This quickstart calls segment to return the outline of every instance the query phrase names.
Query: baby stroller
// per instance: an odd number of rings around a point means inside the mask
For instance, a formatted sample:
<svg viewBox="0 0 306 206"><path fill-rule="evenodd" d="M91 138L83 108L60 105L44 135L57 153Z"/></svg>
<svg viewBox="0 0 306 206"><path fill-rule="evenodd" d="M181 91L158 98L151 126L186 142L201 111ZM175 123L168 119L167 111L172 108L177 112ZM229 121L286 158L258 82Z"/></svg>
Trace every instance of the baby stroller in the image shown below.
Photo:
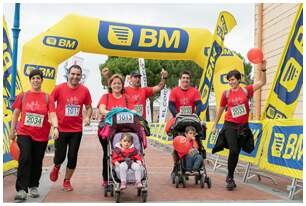
<svg viewBox="0 0 306 206"><path fill-rule="evenodd" d="M206 138L206 125L202 124L198 116L193 114L182 114L177 116L175 121L171 129L171 133L174 138L179 135L184 135L186 126L193 126L196 130L197 134L195 138L199 146L199 152L203 158L202 165L199 170L191 174L185 174L185 158L179 159L178 153L174 150L175 161L173 170L171 174L172 182L178 188L181 183L184 189L186 186L186 180L188 180L190 176L194 176L195 180L195 184L200 183L201 188L204 188L206 182L208 188L211 188L211 178L207 176L207 173L205 168L204 159L206 159L206 152L201 141Z"/></svg>
<svg viewBox="0 0 306 206"><path fill-rule="evenodd" d="M110 195L115 197L115 200L118 204L120 201L120 197L121 193L120 188L120 180L119 176L116 172L114 167L112 163L112 151L114 150L114 146L119 142L122 134L128 132L133 136L133 142L134 146L139 152L143 160L142 174L142 178L141 180L143 187L137 189L137 195L140 199L141 202L146 202L147 198L148 189L148 185L147 172L144 157L145 156L143 142L143 133L141 129L141 125L139 123L139 119L137 115L135 115L131 112L119 112L113 116L113 123L111 127L111 133L108 139L107 160L108 158L108 185L104 189L104 196L107 196L109 192ZM127 173L127 185L135 184L134 171L129 169Z"/></svg>

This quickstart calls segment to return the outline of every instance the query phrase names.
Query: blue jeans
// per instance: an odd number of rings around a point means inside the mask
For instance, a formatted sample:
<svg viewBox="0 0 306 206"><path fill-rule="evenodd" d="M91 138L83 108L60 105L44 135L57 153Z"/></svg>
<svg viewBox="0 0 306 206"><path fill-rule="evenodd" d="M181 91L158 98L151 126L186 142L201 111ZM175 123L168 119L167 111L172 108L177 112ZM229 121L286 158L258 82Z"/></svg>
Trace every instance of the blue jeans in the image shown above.
<svg viewBox="0 0 306 206"><path fill-rule="evenodd" d="M185 158L185 162L186 168L185 166L186 171L195 171L199 170L202 165L203 159L201 155L199 154L193 155L195 156L188 154L183 158Z"/></svg>

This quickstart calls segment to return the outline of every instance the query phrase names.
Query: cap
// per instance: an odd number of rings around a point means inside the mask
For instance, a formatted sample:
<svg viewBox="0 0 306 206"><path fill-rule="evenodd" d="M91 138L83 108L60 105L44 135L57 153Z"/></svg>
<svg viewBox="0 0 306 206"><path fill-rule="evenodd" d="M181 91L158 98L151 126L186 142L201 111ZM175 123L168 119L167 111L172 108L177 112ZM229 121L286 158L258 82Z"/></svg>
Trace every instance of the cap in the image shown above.
<svg viewBox="0 0 306 206"><path fill-rule="evenodd" d="M142 76L138 71L132 71L130 74L131 77Z"/></svg>

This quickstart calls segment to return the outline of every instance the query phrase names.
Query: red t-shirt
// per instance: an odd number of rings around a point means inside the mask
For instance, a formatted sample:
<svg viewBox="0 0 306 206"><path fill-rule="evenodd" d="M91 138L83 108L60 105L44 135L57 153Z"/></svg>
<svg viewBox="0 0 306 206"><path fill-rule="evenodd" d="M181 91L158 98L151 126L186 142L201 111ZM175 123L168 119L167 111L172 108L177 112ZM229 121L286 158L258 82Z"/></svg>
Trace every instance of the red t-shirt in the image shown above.
<svg viewBox="0 0 306 206"><path fill-rule="evenodd" d="M56 111L58 119L59 125L59 132L82 132L82 115L83 105L87 106L91 104L92 100L88 89L84 85L80 84L75 88L70 88L67 83L63 83L57 86L56 86L51 95L54 97L54 101L57 102Z"/></svg>
<svg viewBox="0 0 306 206"><path fill-rule="evenodd" d="M120 107L123 108L133 109L132 105L130 103L129 105L128 97L124 94L118 99L114 97L112 93L106 93L108 94L104 94L99 101L98 106L97 105L98 109L101 104L102 104L106 106L106 110L110 111L114 108ZM102 120L104 117L103 115Z"/></svg>
<svg viewBox="0 0 306 206"><path fill-rule="evenodd" d="M224 90L222 97L221 96L220 106L224 108L227 104L227 112L225 116L225 120L231 122L237 123L240 124L247 123L248 121L250 108L249 107L249 99L253 96L254 92L253 89L253 85L248 85L246 88L248 92L248 96L244 93L241 87L236 91L233 91L231 88L229 91L229 95L227 101L226 98L226 93Z"/></svg>
<svg viewBox="0 0 306 206"><path fill-rule="evenodd" d="M135 110L141 115L145 118L146 118L146 99L151 96L153 96L153 88L151 87L139 88L129 87L125 87L125 92L128 98L129 102L132 106L134 110Z"/></svg>
<svg viewBox="0 0 306 206"><path fill-rule="evenodd" d="M25 97L23 105L22 104L22 100L24 93L19 94L16 99L12 106L13 109L21 109L21 116L20 121L18 125L17 132L18 135L22 135L31 136L32 139L39 142L43 142L48 141L48 138L51 126L48 120L48 112L55 112L55 108L53 99L49 94L48 99L48 105L46 101L46 97L44 92L36 92L28 91Z"/></svg>
<svg viewBox="0 0 306 206"><path fill-rule="evenodd" d="M171 101L175 103L176 111L178 112L190 114L195 113L195 102L201 100L201 99L199 91L195 88L194 87L190 87L186 90L184 90L179 87L176 87L172 89L169 97L169 101Z"/></svg>

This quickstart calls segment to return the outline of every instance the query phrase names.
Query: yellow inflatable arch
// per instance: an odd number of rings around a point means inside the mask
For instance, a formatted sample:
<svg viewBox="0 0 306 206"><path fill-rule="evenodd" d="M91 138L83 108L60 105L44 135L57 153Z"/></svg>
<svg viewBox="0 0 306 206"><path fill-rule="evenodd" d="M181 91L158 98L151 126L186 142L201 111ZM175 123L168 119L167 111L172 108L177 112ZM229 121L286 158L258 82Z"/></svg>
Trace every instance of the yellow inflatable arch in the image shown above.
<svg viewBox="0 0 306 206"><path fill-rule="evenodd" d="M41 69L44 73L44 78L43 91L50 92L55 85L58 65L75 54L81 51L90 53L94 53L117 56L152 59L179 60L191 60L195 62L202 68L206 63L208 57L205 51L211 46L212 34L206 29L176 28L129 24L102 20L95 18L81 16L74 14L70 14L64 18L58 23L43 33L26 43L23 47L21 65L21 80L25 90L29 88L28 76L30 71L34 69Z"/></svg>

